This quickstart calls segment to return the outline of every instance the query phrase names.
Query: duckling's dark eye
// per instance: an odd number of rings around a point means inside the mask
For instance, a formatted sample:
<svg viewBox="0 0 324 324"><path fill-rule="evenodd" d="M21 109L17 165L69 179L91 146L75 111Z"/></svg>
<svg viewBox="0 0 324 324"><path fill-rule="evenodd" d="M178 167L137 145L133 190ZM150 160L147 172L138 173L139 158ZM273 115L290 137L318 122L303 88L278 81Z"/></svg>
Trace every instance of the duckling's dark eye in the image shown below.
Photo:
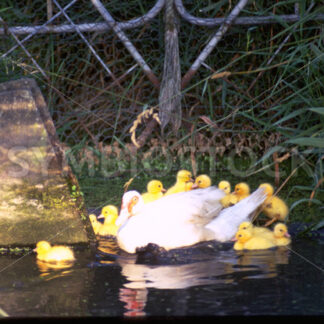
<svg viewBox="0 0 324 324"><path fill-rule="evenodd" d="M161 188L161 185L158 185L159 188Z"/></svg>
<svg viewBox="0 0 324 324"><path fill-rule="evenodd" d="M240 235L239 233L238 237L242 237L241 233Z"/></svg>
<svg viewBox="0 0 324 324"><path fill-rule="evenodd" d="M247 227L243 227L244 230L248 228Z"/></svg>
<svg viewBox="0 0 324 324"><path fill-rule="evenodd" d="M202 181L200 180L198 181L199 185Z"/></svg>

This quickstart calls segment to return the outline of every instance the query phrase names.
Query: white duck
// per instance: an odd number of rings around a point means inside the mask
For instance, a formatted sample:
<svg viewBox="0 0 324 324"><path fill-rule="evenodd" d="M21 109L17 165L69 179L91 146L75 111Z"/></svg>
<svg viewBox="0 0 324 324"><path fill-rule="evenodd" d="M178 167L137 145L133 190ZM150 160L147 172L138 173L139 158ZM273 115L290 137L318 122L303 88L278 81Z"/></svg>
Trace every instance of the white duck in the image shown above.
<svg viewBox="0 0 324 324"><path fill-rule="evenodd" d="M126 192L123 196L121 210L119 216L116 221L116 224L121 226L117 234L117 241L121 249L131 253L135 253L137 248L143 247L150 243L156 244L168 250L192 245L202 241L215 240L223 242L233 238L240 224L244 221L248 221L251 214L266 198L264 191L261 187L248 197L231 207L222 210L221 198L226 194L221 190L213 186L208 188L179 193L163 197L145 205L140 194L136 191L132 191Z"/></svg>

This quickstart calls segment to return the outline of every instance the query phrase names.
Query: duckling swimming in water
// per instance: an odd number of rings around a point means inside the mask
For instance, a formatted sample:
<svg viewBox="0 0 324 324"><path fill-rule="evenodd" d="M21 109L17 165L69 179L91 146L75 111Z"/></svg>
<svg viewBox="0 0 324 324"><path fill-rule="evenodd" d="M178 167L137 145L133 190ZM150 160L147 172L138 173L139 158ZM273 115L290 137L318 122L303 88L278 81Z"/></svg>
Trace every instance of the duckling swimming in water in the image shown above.
<svg viewBox="0 0 324 324"><path fill-rule="evenodd" d="M241 223L238 230L251 230L254 236L262 236L268 239L273 241L274 240L273 233L271 230L265 227L261 227L255 226L251 223L253 222L246 221Z"/></svg>
<svg viewBox="0 0 324 324"><path fill-rule="evenodd" d="M53 262L74 261L75 259L73 251L73 250L66 246L60 246L62 245L55 246L51 246L50 242L44 241L39 241L36 245L36 247L34 251L37 253L37 259L46 262Z"/></svg>
<svg viewBox="0 0 324 324"><path fill-rule="evenodd" d="M291 243L291 240L290 235L288 232L287 226L286 225L282 223L277 223L279 224L276 224L273 230L273 235L277 246L285 246Z"/></svg>
<svg viewBox="0 0 324 324"><path fill-rule="evenodd" d="M97 234L101 236L110 236L108 235L116 236L117 232L119 228L120 227L115 224L117 218L118 218L118 208L112 205L107 205L102 208L101 215L99 215L97 219L104 218L104 223L100 225Z"/></svg>
<svg viewBox="0 0 324 324"><path fill-rule="evenodd" d="M251 229L247 229L243 230L242 229L237 231L235 238L238 241L234 244L233 248L236 250L242 250L246 249L249 250L253 250L268 249L276 246L274 242L262 236L256 236Z"/></svg>

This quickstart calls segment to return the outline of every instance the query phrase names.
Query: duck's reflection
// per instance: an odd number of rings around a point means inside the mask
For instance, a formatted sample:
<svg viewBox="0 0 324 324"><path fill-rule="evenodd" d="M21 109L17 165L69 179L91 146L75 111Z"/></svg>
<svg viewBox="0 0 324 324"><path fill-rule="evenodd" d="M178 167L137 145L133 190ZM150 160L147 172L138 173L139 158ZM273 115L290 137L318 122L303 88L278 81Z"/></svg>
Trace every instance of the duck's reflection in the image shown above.
<svg viewBox="0 0 324 324"><path fill-rule="evenodd" d="M141 316L145 315L145 308L148 292L147 288L164 289L184 289L194 286L224 284L231 284L245 279L270 278L277 276L277 264L288 264L289 253L288 249L275 248L277 249L257 251L225 251L218 256L202 261L187 264L169 265L160 265L136 264L136 258L117 258L117 262L121 267L121 273L128 280L120 290L119 296L121 301L125 302L126 311L124 316Z"/></svg>
<svg viewBox="0 0 324 324"><path fill-rule="evenodd" d="M276 265L288 263L289 250L285 249L280 249L276 248L271 250L253 251L226 251L217 256L207 260L187 264L173 265L159 265L137 264L135 259L118 258L117 263L122 267L121 271L128 281L123 287L134 289L154 288L159 289L182 289L194 286L205 285L209 285L219 283L231 283L244 278L251 278L256 276L264 278L276 277L277 273Z"/></svg>
<svg viewBox="0 0 324 324"><path fill-rule="evenodd" d="M125 303L125 307L126 311L124 313L125 316L145 316L144 308L146 304L148 291L146 290L148 289L136 289L124 288L120 288L119 293L119 300Z"/></svg>
<svg viewBox="0 0 324 324"><path fill-rule="evenodd" d="M189 255L187 259L180 258L181 264L174 262L165 262L157 263L143 262L136 258L136 255L123 255L120 251L114 239L108 239L98 241L98 251L100 255L100 263L113 263L118 264L121 268L121 273L127 280L119 291L119 298L125 305L125 316L144 316L148 292L147 288L164 289L184 289L195 286L222 284L234 284L244 279L269 278L277 277L277 264L287 264L289 257L289 250L285 247L265 250L247 251L235 251L230 247L224 250L222 248L213 250L213 245L211 250L205 246L196 253L192 253L195 257L191 258L190 253L183 252L184 255ZM170 260L174 260L174 255L170 254ZM182 253L182 249L176 253L177 256Z"/></svg>

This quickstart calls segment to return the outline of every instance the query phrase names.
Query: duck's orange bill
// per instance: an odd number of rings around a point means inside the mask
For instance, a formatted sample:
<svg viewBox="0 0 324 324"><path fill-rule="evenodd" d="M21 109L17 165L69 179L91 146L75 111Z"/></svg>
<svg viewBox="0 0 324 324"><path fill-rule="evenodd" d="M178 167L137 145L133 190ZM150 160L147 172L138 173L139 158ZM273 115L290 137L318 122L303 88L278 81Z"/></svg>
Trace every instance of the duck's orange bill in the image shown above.
<svg viewBox="0 0 324 324"><path fill-rule="evenodd" d="M138 198L137 197L133 197L130 201L127 207L128 211L130 215L132 214L132 210L135 205L137 204L138 200Z"/></svg>

